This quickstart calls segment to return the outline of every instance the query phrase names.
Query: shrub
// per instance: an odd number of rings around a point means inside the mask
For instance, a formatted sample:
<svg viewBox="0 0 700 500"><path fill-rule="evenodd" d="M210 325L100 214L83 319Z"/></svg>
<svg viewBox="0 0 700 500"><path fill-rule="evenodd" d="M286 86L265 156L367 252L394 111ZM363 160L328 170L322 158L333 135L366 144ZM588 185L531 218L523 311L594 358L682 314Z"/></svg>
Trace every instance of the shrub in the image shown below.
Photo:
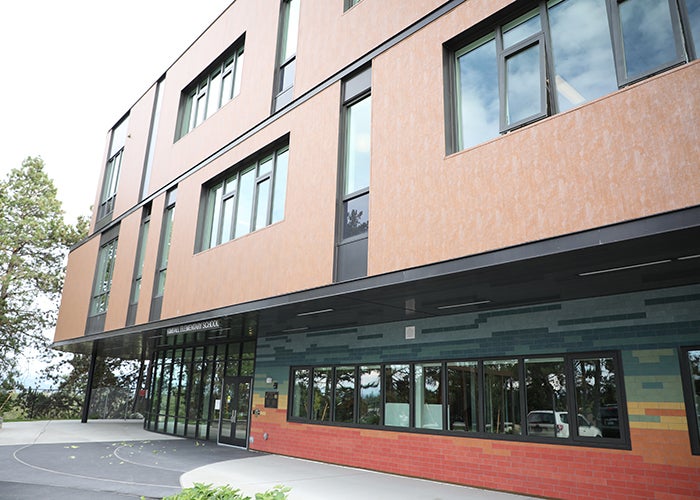
<svg viewBox="0 0 700 500"><path fill-rule="evenodd" d="M250 497L245 495L239 490L226 485L217 487L214 487L210 484L195 483L193 487L184 489L178 494L166 497L164 500L254 500ZM255 500L287 500L290 488L278 485L263 493L255 493Z"/></svg>

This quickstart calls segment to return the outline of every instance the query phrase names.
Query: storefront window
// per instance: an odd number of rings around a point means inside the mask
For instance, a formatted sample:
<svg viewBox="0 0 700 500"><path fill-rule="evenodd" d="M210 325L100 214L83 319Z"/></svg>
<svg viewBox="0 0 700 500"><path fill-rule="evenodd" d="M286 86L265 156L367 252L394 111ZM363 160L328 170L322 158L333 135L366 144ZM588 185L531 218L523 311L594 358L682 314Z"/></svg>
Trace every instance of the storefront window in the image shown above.
<svg viewBox="0 0 700 500"><path fill-rule="evenodd" d="M562 438L568 438L569 432L566 392L566 378L564 372L564 358L545 358L543 359L525 359L526 379L527 424L527 431L528 435Z"/></svg>
<svg viewBox="0 0 700 500"><path fill-rule="evenodd" d="M320 421L330 421L331 417L332 368L314 368L313 373L312 414L310 419Z"/></svg>
<svg viewBox="0 0 700 500"><path fill-rule="evenodd" d="M410 365L401 364L399 365L387 365L385 369L385 397L386 399L384 417L384 424L388 426L408 427L410 415L409 407L410 389Z"/></svg>
<svg viewBox="0 0 700 500"><path fill-rule="evenodd" d="M617 366L614 358L610 357L579 359L574 360L574 372L576 392L576 404L579 422L578 431L579 437L599 437L620 438L621 434L620 428L619 409L620 404L617 381Z"/></svg>
<svg viewBox="0 0 700 500"><path fill-rule="evenodd" d="M381 405L380 388L380 366L363 366L359 367L360 381L359 407L358 424L379 425L381 420L380 411Z"/></svg>
<svg viewBox="0 0 700 500"><path fill-rule="evenodd" d="M335 371L335 410L334 421L339 422L353 422L353 413L355 394L355 371L354 367L338 367Z"/></svg>
<svg viewBox="0 0 700 500"><path fill-rule="evenodd" d="M442 368L441 364L427 364L423 365L415 365L414 371L415 373L415 417L415 427L421 428L438 429L443 429L442 394Z"/></svg>
<svg viewBox="0 0 700 500"><path fill-rule="evenodd" d="M456 362L447 364L448 404L448 422L450 430L459 431L477 431L479 422L478 403L478 362Z"/></svg>
<svg viewBox="0 0 700 500"><path fill-rule="evenodd" d="M291 416L298 418L309 418L308 398L309 394L310 378L310 370L306 369L298 369L294 371L293 380L293 395L291 411Z"/></svg>
<svg viewBox="0 0 700 500"><path fill-rule="evenodd" d="M517 360L484 361L485 432L497 434L521 434L520 415L520 402L519 397L520 385Z"/></svg>

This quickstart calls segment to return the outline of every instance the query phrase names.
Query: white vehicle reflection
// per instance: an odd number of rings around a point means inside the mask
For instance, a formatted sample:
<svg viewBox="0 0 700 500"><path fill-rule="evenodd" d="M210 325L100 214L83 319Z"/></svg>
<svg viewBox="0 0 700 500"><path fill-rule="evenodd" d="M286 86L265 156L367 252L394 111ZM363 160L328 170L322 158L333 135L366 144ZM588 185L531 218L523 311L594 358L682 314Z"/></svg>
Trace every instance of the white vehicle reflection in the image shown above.
<svg viewBox="0 0 700 500"><path fill-rule="evenodd" d="M535 410L528 414L528 435L550 437L569 438L569 421L567 412L554 412L550 410ZM578 431L579 436L586 437L602 437L602 431L597 427L592 425L586 418L581 415L577 415Z"/></svg>

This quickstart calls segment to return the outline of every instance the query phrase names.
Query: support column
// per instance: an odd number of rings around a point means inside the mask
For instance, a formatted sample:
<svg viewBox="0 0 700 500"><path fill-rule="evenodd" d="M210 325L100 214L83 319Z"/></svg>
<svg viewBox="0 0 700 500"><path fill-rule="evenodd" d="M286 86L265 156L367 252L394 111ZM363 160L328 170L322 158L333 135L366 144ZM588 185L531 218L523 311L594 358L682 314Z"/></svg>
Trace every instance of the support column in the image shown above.
<svg viewBox="0 0 700 500"><path fill-rule="evenodd" d="M89 368L88 373L88 377L85 398L82 411L81 422L83 423L87 423L93 384L94 380L94 376L96 368L97 355L98 349L96 340L93 344Z"/></svg>

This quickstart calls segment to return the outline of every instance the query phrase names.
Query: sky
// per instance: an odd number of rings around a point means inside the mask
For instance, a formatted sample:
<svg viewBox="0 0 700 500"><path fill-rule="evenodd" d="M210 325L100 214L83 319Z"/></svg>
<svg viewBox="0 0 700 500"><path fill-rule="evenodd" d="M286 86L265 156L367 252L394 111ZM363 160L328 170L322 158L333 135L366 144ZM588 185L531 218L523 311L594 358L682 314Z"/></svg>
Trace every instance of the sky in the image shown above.
<svg viewBox="0 0 700 500"><path fill-rule="evenodd" d="M40 156L45 162L47 172L55 184L69 223L74 223L79 215L88 215L94 202L108 132L116 122L218 16L233 0L121 0L114 2L94 0L23 0L3 2L0 6L0 66L3 75L0 82L0 179L29 156Z"/></svg>
<svg viewBox="0 0 700 500"><path fill-rule="evenodd" d="M0 7L0 179L29 156L39 156L44 160L47 172L56 184L67 222L73 224L79 215L89 216L95 198L108 132L121 117L207 27L222 13L233 0L121 0L114 2L95 0L4 0ZM20 367L26 385L37 386L35 374L41 366L35 355L26 352Z"/></svg>

